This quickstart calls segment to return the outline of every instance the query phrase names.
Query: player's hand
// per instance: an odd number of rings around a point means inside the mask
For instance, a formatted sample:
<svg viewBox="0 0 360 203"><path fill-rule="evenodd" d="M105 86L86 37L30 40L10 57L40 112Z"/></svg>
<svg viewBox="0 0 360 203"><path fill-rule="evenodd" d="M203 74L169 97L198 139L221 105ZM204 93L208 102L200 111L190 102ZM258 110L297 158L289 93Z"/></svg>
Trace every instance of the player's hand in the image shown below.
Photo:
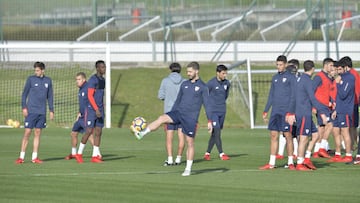
<svg viewBox="0 0 360 203"><path fill-rule="evenodd" d="M50 120L53 120L54 118L54 112L52 112L48 113L50 114Z"/></svg>
<svg viewBox="0 0 360 203"><path fill-rule="evenodd" d="M334 120L336 118L337 114L337 112L335 111L331 114L331 118Z"/></svg>
<svg viewBox="0 0 360 203"><path fill-rule="evenodd" d="M339 74L335 79L336 84L337 83L340 83L342 78L341 77Z"/></svg>
<svg viewBox="0 0 360 203"><path fill-rule="evenodd" d="M213 130L212 122L208 122L208 132L211 134Z"/></svg>
<svg viewBox="0 0 360 203"><path fill-rule="evenodd" d="M267 112L263 112L263 113L262 117L265 123L268 123L267 114Z"/></svg>
<svg viewBox="0 0 360 203"><path fill-rule="evenodd" d="M292 125L294 124L296 120L295 115L287 115L285 119L287 123L288 122L291 126Z"/></svg>
<svg viewBox="0 0 360 203"><path fill-rule="evenodd" d="M27 117L28 116L28 112L26 108L25 107L22 111L24 117Z"/></svg>
<svg viewBox="0 0 360 203"><path fill-rule="evenodd" d="M102 116L100 111L99 110L98 108L96 111L96 114L97 118L101 118Z"/></svg>

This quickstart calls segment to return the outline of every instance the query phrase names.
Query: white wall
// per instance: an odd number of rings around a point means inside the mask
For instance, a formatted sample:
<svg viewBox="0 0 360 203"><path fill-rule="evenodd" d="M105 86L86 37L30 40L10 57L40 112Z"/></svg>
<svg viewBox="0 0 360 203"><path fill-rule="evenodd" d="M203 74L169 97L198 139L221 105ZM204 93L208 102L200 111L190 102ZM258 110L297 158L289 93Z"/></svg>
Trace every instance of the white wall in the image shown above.
<svg viewBox="0 0 360 203"><path fill-rule="evenodd" d="M89 47L93 46L95 47L106 43L96 42L76 42L18 41L10 41L6 44L0 45L0 61L31 61L38 60L47 62L48 61L92 61L96 59L104 57L103 51L93 50ZM252 61L274 61L278 55L282 54L289 44L288 42L260 42L233 42L228 45L218 61L229 62L248 58ZM109 42L112 63L113 62L164 62L164 42ZM210 61L223 44L219 42L176 42L173 46L177 55L172 55L176 61L183 62L193 61L206 62ZM297 43L287 58L296 58L300 60L311 60L320 61L326 57L326 43L317 41L303 41ZM338 42L339 52L339 57L347 55L351 57L355 62L360 60L360 41ZM71 44L88 46L88 49L75 49L71 51L68 49L52 49L55 47L64 45L65 46ZM331 43L330 48L331 52L330 57L337 59L335 43ZM32 47L35 49L21 49L20 46ZM168 53L168 62L172 58ZM47 50L48 45L53 48ZM170 43L167 49L170 52ZM36 48L42 47L42 50Z"/></svg>

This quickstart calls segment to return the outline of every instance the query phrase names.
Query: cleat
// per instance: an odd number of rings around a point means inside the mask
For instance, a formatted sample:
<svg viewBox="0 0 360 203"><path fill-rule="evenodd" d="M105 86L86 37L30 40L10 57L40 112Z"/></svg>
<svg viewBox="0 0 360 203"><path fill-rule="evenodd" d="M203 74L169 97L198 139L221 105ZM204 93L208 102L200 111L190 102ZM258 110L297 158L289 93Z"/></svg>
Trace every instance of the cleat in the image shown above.
<svg viewBox="0 0 360 203"><path fill-rule="evenodd" d="M93 156L91 160L92 163L102 163L103 161L100 156Z"/></svg>
<svg viewBox="0 0 360 203"><path fill-rule="evenodd" d="M135 137L139 140L141 140L143 137L143 135L141 135L141 132L137 130L132 126L130 126L131 131L133 132Z"/></svg>
<svg viewBox="0 0 360 203"><path fill-rule="evenodd" d="M166 159L163 166L171 166L175 164L171 162L170 161L169 163Z"/></svg>
<svg viewBox="0 0 360 203"><path fill-rule="evenodd" d="M75 157L76 160L78 164L79 162L79 164L84 162L82 156L82 154L76 154Z"/></svg>
<svg viewBox="0 0 360 203"><path fill-rule="evenodd" d="M353 162L354 165L359 165L360 163L360 157L356 157L356 158Z"/></svg>
<svg viewBox="0 0 360 203"><path fill-rule="evenodd" d="M290 170L296 170L295 166L293 165L295 164L290 164L286 167Z"/></svg>
<svg viewBox="0 0 360 203"><path fill-rule="evenodd" d="M175 165L181 165L181 162L175 162Z"/></svg>
<svg viewBox="0 0 360 203"><path fill-rule="evenodd" d="M43 161L37 158L36 158L32 160L32 163L38 164L42 164L43 162Z"/></svg>
<svg viewBox="0 0 360 203"><path fill-rule="evenodd" d="M191 171L190 170L186 170L186 168L182 174L182 176L190 176L191 175Z"/></svg>
<svg viewBox="0 0 360 203"><path fill-rule="evenodd" d="M229 156L225 154L224 153L221 157L221 160L230 160Z"/></svg>
<svg viewBox="0 0 360 203"><path fill-rule="evenodd" d="M346 156L342 158L342 162L352 162L353 160L352 156Z"/></svg>
<svg viewBox="0 0 360 203"><path fill-rule="evenodd" d="M275 169L275 166L273 165L267 164L258 168L261 170L264 170Z"/></svg>
<svg viewBox="0 0 360 203"><path fill-rule="evenodd" d="M203 158L208 161L210 160L210 154L205 154Z"/></svg>
<svg viewBox="0 0 360 203"><path fill-rule="evenodd" d="M301 171L312 171L310 169L303 164L297 164L296 169L296 170Z"/></svg>
<svg viewBox="0 0 360 203"><path fill-rule="evenodd" d="M305 158L304 160L304 164L302 165L304 165L310 169L312 170L316 170L316 168L311 161L310 158Z"/></svg>
<svg viewBox="0 0 360 203"><path fill-rule="evenodd" d="M319 153L318 152L314 152L312 156L314 158L320 158Z"/></svg>
<svg viewBox="0 0 360 203"><path fill-rule="evenodd" d="M342 159L340 155L335 155L335 156L331 158L328 160L326 161L329 162L341 162Z"/></svg>
<svg viewBox="0 0 360 203"><path fill-rule="evenodd" d="M74 156L76 155L74 155L71 154L67 156L63 159L67 160L70 160L76 157Z"/></svg>
<svg viewBox="0 0 360 203"><path fill-rule="evenodd" d="M277 154L276 157L276 159L284 159L284 156L279 154Z"/></svg>
<svg viewBox="0 0 360 203"><path fill-rule="evenodd" d="M325 149L321 148L320 148L318 153L319 157L327 158L331 158L331 157L327 152Z"/></svg>
<svg viewBox="0 0 360 203"><path fill-rule="evenodd" d="M24 159L20 158L18 158L15 162L15 164L20 164L24 163Z"/></svg>

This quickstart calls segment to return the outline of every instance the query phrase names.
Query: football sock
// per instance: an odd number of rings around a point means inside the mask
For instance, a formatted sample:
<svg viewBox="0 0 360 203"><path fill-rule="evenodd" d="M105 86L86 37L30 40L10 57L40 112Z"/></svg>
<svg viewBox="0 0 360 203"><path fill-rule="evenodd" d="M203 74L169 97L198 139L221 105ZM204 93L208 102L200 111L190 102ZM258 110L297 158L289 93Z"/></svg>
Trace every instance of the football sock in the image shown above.
<svg viewBox="0 0 360 203"><path fill-rule="evenodd" d="M168 156L167 162L168 164L172 164L173 162L173 157L172 156Z"/></svg>
<svg viewBox="0 0 360 203"><path fill-rule="evenodd" d="M280 133L279 140L279 146L278 153L279 155L283 155L284 154L284 150L286 145L286 138L281 134Z"/></svg>
<svg viewBox="0 0 360 203"><path fill-rule="evenodd" d="M316 141L314 148L314 152L318 152L320 148L321 144L317 142Z"/></svg>
<svg viewBox="0 0 360 203"><path fill-rule="evenodd" d="M220 158L225 154L223 152L219 154Z"/></svg>
<svg viewBox="0 0 360 203"><path fill-rule="evenodd" d="M145 127L145 130L140 132L141 135L144 136L150 132L152 131L147 127L146 129Z"/></svg>
<svg viewBox="0 0 360 203"><path fill-rule="evenodd" d="M23 159L25 158L25 152L20 152L20 158Z"/></svg>
<svg viewBox="0 0 360 203"><path fill-rule="evenodd" d="M346 153L345 156L351 156L352 158L352 154L350 153Z"/></svg>
<svg viewBox="0 0 360 203"><path fill-rule="evenodd" d="M325 149L326 149L326 147L328 143L326 139L322 139L321 141L320 148Z"/></svg>
<svg viewBox="0 0 360 203"><path fill-rule="evenodd" d="M293 138L293 140L294 150L293 155L297 156L298 154L298 142L297 138Z"/></svg>
<svg viewBox="0 0 360 203"><path fill-rule="evenodd" d="M181 160L182 156L178 155L177 156L175 162L177 163L181 163Z"/></svg>
<svg viewBox="0 0 360 203"><path fill-rule="evenodd" d="M310 158L311 156L311 152L310 151L306 151L305 156L305 158Z"/></svg>
<svg viewBox="0 0 360 203"><path fill-rule="evenodd" d="M33 152L32 155L32 160L36 159L38 155L38 153L37 152Z"/></svg>
<svg viewBox="0 0 360 203"><path fill-rule="evenodd" d="M276 156L277 155L270 155L270 157L269 164L273 166L275 166Z"/></svg>
<svg viewBox="0 0 360 203"><path fill-rule="evenodd" d="M78 152L77 154L83 154L83 151L86 145L80 142Z"/></svg>
<svg viewBox="0 0 360 203"><path fill-rule="evenodd" d="M335 155L341 156L341 152L335 152Z"/></svg>
<svg viewBox="0 0 360 203"><path fill-rule="evenodd" d="M192 171L191 170L193 162L193 160L187 160L186 163L185 171L186 170Z"/></svg>
<svg viewBox="0 0 360 203"><path fill-rule="evenodd" d="M288 165L293 164L293 156L288 156Z"/></svg>
<svg viewBox="0 0 360 203"><path fill-rule="evenodd" d="M93 148L92 158L93 157L95 157L99 155L100 154L99 151L99 147L94 145Z"/></svg>
<svg viewBox="0 0 360 203"><path fill-rule="evenodd" d="M304 160L304 158L302 157L298 157L297 162L297 164L303 164Z"/></svg>
<svg viewBox="0 0 360 203"><path fill-rule="evenodd" d="M71 153L72 155L76 155L76 147L72 147L71 149Z"/></svg>

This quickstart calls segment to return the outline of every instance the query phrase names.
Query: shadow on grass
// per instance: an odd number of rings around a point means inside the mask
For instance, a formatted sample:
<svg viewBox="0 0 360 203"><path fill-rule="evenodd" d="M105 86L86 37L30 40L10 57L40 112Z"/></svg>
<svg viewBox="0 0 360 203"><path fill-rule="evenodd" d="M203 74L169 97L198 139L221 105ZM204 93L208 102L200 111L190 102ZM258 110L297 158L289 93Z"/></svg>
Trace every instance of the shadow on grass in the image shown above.
<svg viewBox="0 0 360 203"><path fill-rule="evenodd" d="M132 158L136 156L127 156L121 157L115 154L104 154L106 155L102 155L103 160L105 161L109 161L125 159ZM42 160L47 162L49 161L52 161L65 160L65 156L63 157L55 157L44 159ZM91 156L83 156L83 158L87 159L89 158L90 160Z"/></svg>
<svg viewBox="0 0 360 203"><path fill-rule="evenodd" d="M210 169L194 170L192 171L192 175L198 175L204 173L214 173L212 172L223 173L227 172L231 169L225 168L210 168Z"/></svg>
<svg viewBox="0 0 360 203"><path fill-rule="evenodd" d="M231 159L237 157L246 156L249 154L228 154L228 155L230 159L229 161L231 161ZM217 155L219 154L214 153L214 154L209 161L210 161L218 159L220 160L219 156ZM206 160L202 158L201 159L197 159L193 161L197 163L204 162L205 160L205 162L209 160ZM186 164L186 161L181 162Z"/></svg>

